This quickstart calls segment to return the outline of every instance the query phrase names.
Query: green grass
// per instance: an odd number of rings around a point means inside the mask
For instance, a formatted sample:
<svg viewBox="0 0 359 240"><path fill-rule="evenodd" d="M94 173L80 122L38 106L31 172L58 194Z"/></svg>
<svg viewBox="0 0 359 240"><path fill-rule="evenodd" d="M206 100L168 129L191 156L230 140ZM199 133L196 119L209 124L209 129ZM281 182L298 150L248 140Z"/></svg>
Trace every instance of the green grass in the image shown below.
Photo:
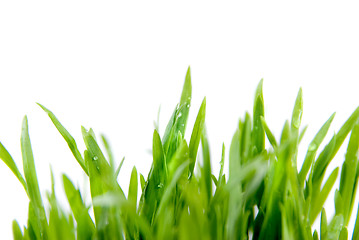
<svg viewBox="0 0 359 240"><path fill-rule="evenodd" d="M351 231L354 239L359 239L359 221L357 220L354 229L348 229L348 225L355 200L359 174L358 159L359 141L359 106L326 145L323 142L335 115L330 116L317 133L310 144L299 172L297 166L298 147L306 128L300 128L303 109L302 90L299 90L294 106L291 120L285 122L280 139L276 139L265 120L262 87L263 83L261 80L255 93L252 117L248 112L240 121L229 148L229 157L225 156L225 145L223 148L219 174L212 172L210 152L205 126L206 102L204 98L197 115L190 138L185 138L192 93L190 69L188 68L179 104L175 108L162 137L154 129L152 146L153 162L151 168L146 178L133 167L129 183L128 194L123 191L117 180L123 160L119 166L115 165L108 141L101 137L105 150L100 148L93 130L82 127L83 140L86 148L82 153L78 148L75 140L51 111L39 104L42 109L47 113L54 125L67 143L75 159L88 177L93 208L85 203L80 191L66 174L62 176L64 188L68 202L70 211L64 211L54 192L54 177L51 170L52 189L47 193L46 210L40 193L28 129L27 116L23 121L21 137L21 148L23 160L23 175L17 167L14 161L3 145L0 143L0 157L15 175L22 185L29 199L28 221L26 226L20 226L14 219L13 224L13 239L199 239L346 239ZM328 167L348 135L350 136L343 164L332 171L328 178L324 179ZM335 198L329 200L335 203L334 217L328 220L324 205L339 175L340 168L339 189L335 189ZM314 221L320 217L320 227L318 231L313 229ZM224 175L224 166L229 163L229 175ZM320 145L324 146L319 153ZM93 217L89 213L93 209Z"/></svg>

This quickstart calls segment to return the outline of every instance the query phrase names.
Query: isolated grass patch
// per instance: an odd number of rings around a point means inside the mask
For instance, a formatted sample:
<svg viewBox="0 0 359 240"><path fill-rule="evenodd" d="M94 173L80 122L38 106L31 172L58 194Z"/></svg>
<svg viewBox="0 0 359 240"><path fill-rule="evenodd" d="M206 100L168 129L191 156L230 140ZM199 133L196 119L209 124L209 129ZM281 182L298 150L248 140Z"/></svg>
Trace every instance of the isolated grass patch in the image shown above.
<svg viewBox="0 0 359 240"><path fill-rule="evenodd" d="M306 128L300 128L303 109L302 92L300 88L296 99L291 120L285 122L280 139L276 139L265 121L262 88L262 80L258 85L255 95L252 116L248 113L240 120L229 150L229 158L225 156L224 144L219 174L212 173L210 152L205 128L206 98L202 102L190 137L186 140L185 135L192 94L190 69L188 68L179 104L175 108L162 137L154 129L152 152L154 161L146 178L133 167L129 183L128 193L124 193L117 180L122 163L116 167L107 139L101 137L105 150L100 148L93 130L82 127L82 134L86 149L81 154L74 139L50 110L39 104L47 114L68 145L76 160L88 177L94 214L94 219L89 214L90 206L85 204L80 191L66 174L63 174L63 185L71 212L64 211L59 203L54 190L54 178L51 170L52 188L47 194L48 209L44 208L44 201L41 197L37 178L28 129L27 116L24 117L21 136L21 148L23 160L23 174L17 167L14 160L0 142L0 157L11 170L23 186L29 200L28 222L26 226L20 226L14 219L13 224L13 235L15 239L204 239L348 239L348 231L352 231L353 239L359 239L359 223L357 219L353 230L347 228L355 201L359 174L358 165L359 135L359 106L319 153L318 150L324 139L334 118L334 114L330 116L317 133L308 147L303 164L298 173L297 168L298 147ZM339 189L335 189L335 210L333 219L327 219L326 212L323 206L339 175L339 167L334 169L326 180L324 176L329 165L348 135L350 136L343 164L341 168ZM313 223L320 216L320 231L312 230ZM227 161L229 165L229 175L225 175L223 169ZM271 146L265 146L266 136Z"/></svg>

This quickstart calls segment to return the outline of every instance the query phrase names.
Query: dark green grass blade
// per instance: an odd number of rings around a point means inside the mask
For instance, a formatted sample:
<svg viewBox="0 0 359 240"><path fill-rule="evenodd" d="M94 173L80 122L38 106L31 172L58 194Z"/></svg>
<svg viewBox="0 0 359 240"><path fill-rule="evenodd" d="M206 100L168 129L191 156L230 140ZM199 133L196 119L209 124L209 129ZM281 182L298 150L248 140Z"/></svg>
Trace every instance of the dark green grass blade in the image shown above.
<svg viewBox="0 0 359 240"><path fill-rule="evenodd" d="M263 90L262 92L263 84L263 78L258 85L256 90L254 103L253 112L253 140L254 152L256 153L260 153L264 150L265 144L265 133L262 125L261 118L262 117L264 117L264 109Z"/></svg>
<svg viewBox="0 0 359 240"><path fill-rule="evenodd" d="M13 220L12 224L12 228L14 240L20 240L24 239L22 232L18 223L16 220Z"/></svg>
<svg viewBox="0 0 359 240"><path fill-rule="evenodd" d="M63 183L65 192L73 214L77 223L77 232L79 237L77 238L80 239L91 239L94 234L95 230L95 226L88 212L88 206L87 208L83 201L79 190L75 188L75 187L69 178L65 175L63 175Z"/></svg>
<svg viewBox="0 0 359 240"><path fill-rule="evenodd" d="M0 141L0 157L4 162L10 169L14 174L20 182L24 188L27 194L27 187L26 183L15 162L9 153L6 149L2 144Z"/></svg>
<svg viewBox="0 0 359 240"><path fill-rule="evenodd" d="M312 165L317 151L320 145L324 139L334 118L335 114L334 112L330 117L324 124L317 133L309 145L303 164L299 174L299 182L302 187L303 187L304 183L305 180L311 165Z"/></svg>
<svg viewBox="0 0 359 240"><path fill-rule="evenodd" d="M29 197L33 207L33 215L34 213L33 222L33 228L39 231L37 236L43 236L45 239L47 236L47 221L45 211L40 193L38 181L36 173L33 155L30 140L28 129L28 123L26 115L23 120L22 126L21 141L21 150L22 154L23 162L24 173L27 184L27 188Z"/></svg>
<svg viewBox="0 0 359 240"><path fill-rule="evenodd" d="M203 130L204 126L206 109L206 98L204 98L200 107L195 123L193 128L189 145L189 156L190 160L189 171L189 175L190 179L192 177L197 155L199 144Z"/></svg>
<svg viewBox="0 0 359 240"><path fill-rule="evenodd" d="M88 170L85 164L84 160L81 155L77 147L77 145L74 139L71 135L63 126L52 112L46 108L42 105L38 103L37 103L48 115L55 126L60 133L63 137L67 143L69 147L75 158L87 175L88 175Z"/></svg>

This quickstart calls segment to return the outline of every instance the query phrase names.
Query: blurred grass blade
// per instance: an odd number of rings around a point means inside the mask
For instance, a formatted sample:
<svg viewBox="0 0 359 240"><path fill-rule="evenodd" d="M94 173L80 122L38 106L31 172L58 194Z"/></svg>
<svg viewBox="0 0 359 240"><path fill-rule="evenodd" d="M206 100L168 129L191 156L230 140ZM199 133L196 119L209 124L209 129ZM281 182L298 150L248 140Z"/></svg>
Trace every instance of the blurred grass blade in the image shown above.
<svg viewBox="0 0 359 240"><path fill-rule="evenodd" d="M0 157L3 161L10 169L14 174L20 182L24 188L27 194L28 194L27 187L26 183L15 162L4 146L3 146L1 142L0 143Z"/></svg>
<svg viewBox="0 0 359 240"><path fill-rule="evenodd" d="M116 180L117 178L118 177L123 164L125 159L125 157L123 157L120 163L115 172L115 175L114 173Z"/></svg>
<svg viewBox="0 0 359 240"><path fill-rule="evenodd" d="M133 205L136 209L137 199L138 184L137 171L135 167L133 167L131 174L131 176L129 186L128 195L128 199Z"/></svg>
<svg viewBox="0 0 359 240"><path fill-rule="evenodd" d="M63 126L58 120L54 114L49 110L39 103L37 103L48 115L55 126L60 133L63 137L67 143L69 147L75 158L87 175L89 174L83 158L82 157L77 147L77 145L74 139L70 134Z"/></svg>
<svg viewBox="0 0 359 240"><path fill-rule="evenodd" d="M13 236L14 240L23 240L24 238L22 232L18 223L16 220L13 220L12 225Z"/></svg>
<svg viewBox="0 0 359 240"><path fill-rule="evenodd" d="M109 162L110 165L113 170L115 168L114 159L113 155L112 150L109 143L107 139L104 135L101 135L101 139L102 141L108 156Z"/></svg>
<svg viewBox="0 0 359 240"><path fill-rule="evenodd" d="M324 208L323 208L321 213L320 230L320 238L321 240L325 240L327 239L328 231L328 226L326 212Z"/></svg>

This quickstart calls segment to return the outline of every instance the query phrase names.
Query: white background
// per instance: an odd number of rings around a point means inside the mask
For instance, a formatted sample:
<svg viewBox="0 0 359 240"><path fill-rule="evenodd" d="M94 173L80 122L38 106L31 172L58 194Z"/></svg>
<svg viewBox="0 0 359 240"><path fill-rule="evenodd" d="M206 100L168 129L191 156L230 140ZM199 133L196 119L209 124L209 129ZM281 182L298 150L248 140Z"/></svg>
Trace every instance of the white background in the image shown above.
<svg viewBox="0 0 359 240"><path fill-rule="evenodd" d="M187 67L192 66L193 100L188 126L190 131L203 97L207 96L207 109L206 122L212 153L213 168L217 176L222 141L226 146L228 156L229 144L239 119L247 111L251 112L255 88L260 79L264 78L264 93L266 120L278 138L285 120L290 118L293 105L299 87L303 87L304 107L303 124L309 126L301 148L302 153L315 133L333 112L337 112L329 136L333 134L359 104L358 90L359 72L359 5L352 2L316 1L301 1L301 3L267 2L236 3L227 1L213 2L180 1L176 3L153 1L127 3L114 1L60 1L56 3L48 1L0 1L0 140L14 157L18 166L22 169L20 146L21 123L24 115L28 114L30 134L43 198L50 187L49 164L53 167L56 178L57 193L60 199L65 200L62 190L61 173L65 172L82 187L84 177L66 144L47 116L35 103L39 102L52 110L77 141L82 151L83 147L80 126L92 127L97 134L104 133L110 140L117 162L125 155L126 159L119 180L125 190L133 164L146 176L151 163L150 154L153 126L160 105L160 129L162 133L174 107L179 99ZM22 225L26 223L28 201L22 187L7 167L0 162L0 227L1 239L11 239L11 221L16 218ZM342 163L345 148L332 162L332 168ZM326 210L332 215L333 199L332 194Z"/></svg>

